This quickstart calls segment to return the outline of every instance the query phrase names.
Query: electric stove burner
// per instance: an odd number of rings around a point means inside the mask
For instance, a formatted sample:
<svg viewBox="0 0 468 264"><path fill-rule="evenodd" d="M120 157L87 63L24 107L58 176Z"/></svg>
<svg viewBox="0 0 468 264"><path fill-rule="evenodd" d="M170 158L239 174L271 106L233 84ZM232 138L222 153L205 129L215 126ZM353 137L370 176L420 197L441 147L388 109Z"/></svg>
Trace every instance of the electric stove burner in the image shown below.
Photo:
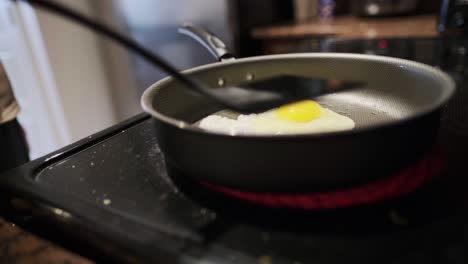
<svg viewBox="0 0 468 264"><path fill-rule="evenodd" d="M394 175L358 186L329 192L306 193L296 194L260 193L238 190L205 182L200 183L204 186L213 191L221 193L234 198L269 207L285 207L295 209L303 209L307 210L316 209L325 209L342 208L379 202L398 197L411 192L417 189L429 180L437 175L441 172L443 165L443 159L440 151L434 151L424 157L416 163L402 170Z"/></svg>

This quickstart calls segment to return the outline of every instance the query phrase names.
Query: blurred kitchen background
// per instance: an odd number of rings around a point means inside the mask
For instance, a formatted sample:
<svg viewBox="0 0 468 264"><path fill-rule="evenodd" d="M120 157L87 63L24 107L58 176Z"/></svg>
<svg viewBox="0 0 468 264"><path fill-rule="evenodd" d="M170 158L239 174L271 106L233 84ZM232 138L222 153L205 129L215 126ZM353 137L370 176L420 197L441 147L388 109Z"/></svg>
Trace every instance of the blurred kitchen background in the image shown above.
<svg viewBox="0 0 468 264"><path fill-rule="evenodd" d="M358 48L368 53L387 55L390 49L397 50L403 58L405 52L418 52L416 47L392 47L392 38L432 38L456 28L464 28L464 16L455 15L453 19L445 19L446 11L456 5L463 6L465 1L415 0L262 0L88 0L54 0L99 20L134 38L181 69L185 69L216 61L204 48L190 39L177 33L177 25L187 21L204 26L220 36L237 56L242 57L262 54L327 51L338 45L343 45L343 51L351 52ZM140 112L139 98L145 88L166 75L135 55L100 37L55 15L33 9L26 3L13 3L3 0L0 4L0 58L6 67L22 109L20 120L25 127L31 146L31 157L37 157L106 128ZM368 47L353 47L352 38L369 38Z"/></svg>

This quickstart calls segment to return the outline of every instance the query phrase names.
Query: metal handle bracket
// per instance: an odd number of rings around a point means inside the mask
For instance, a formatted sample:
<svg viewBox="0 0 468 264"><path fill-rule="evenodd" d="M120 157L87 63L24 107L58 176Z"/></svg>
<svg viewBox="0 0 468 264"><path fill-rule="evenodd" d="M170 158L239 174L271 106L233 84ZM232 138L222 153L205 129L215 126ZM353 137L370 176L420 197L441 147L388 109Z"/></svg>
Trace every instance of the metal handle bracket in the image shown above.
<svg viewBox="0 0 468 264"><path fill-rule="evenodd" d="M204 28L188 23L184 23L183 25L178 28L178 32L182 34L186 35L192 38L204 46L214 57L220 61L232 60L235 57L229 51L226 46L224 42L215 35Z"/></svg>

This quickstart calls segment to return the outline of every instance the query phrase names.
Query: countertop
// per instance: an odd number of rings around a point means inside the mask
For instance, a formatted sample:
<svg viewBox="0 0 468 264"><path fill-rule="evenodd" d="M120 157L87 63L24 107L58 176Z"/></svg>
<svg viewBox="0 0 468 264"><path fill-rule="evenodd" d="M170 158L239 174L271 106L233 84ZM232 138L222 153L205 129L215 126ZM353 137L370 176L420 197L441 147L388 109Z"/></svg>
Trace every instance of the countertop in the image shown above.
<svg viewBox="0 0 468 264"><path fill-rule="evenodd" d="M0 263L31 263L72 264L90 264L94 263L84 258L69 252L58 246L52 244L29 233L24 231L14 224L8 222L0 218Z"/></svg>
<svg viewBox="0 0 468 264"><path fill-rule="evenodd" d="M265 40L283 38L301 38L314 36L318 37L325 36L334 36L342 38L376 38L399 37L433 37L437 36L437 32L436 28L437 18L435 15L421 15L417 16L392 17L382 18L360 18L349 16L338 17L329 21L313 21L301 23L285 24L252 29L251 35L256 39Z"/></svg>

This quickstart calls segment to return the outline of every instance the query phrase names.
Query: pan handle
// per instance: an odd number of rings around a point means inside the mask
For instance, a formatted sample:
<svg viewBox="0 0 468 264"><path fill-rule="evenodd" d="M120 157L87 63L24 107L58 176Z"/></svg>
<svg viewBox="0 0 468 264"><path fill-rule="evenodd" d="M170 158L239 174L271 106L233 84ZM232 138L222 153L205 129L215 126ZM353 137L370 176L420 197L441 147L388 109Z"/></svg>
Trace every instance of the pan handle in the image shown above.
<svg viewBox="0 0 468 264"><path fill-rule="evenodd" d="M189 23L185 23L178 28L178 32L182 34L186 35L192 38L197 41L205 47L214 57L220 61L223 61L235 59L235 58L228 50L224 42L220 40L217 36L210 32L206 29Z"/></svg>

